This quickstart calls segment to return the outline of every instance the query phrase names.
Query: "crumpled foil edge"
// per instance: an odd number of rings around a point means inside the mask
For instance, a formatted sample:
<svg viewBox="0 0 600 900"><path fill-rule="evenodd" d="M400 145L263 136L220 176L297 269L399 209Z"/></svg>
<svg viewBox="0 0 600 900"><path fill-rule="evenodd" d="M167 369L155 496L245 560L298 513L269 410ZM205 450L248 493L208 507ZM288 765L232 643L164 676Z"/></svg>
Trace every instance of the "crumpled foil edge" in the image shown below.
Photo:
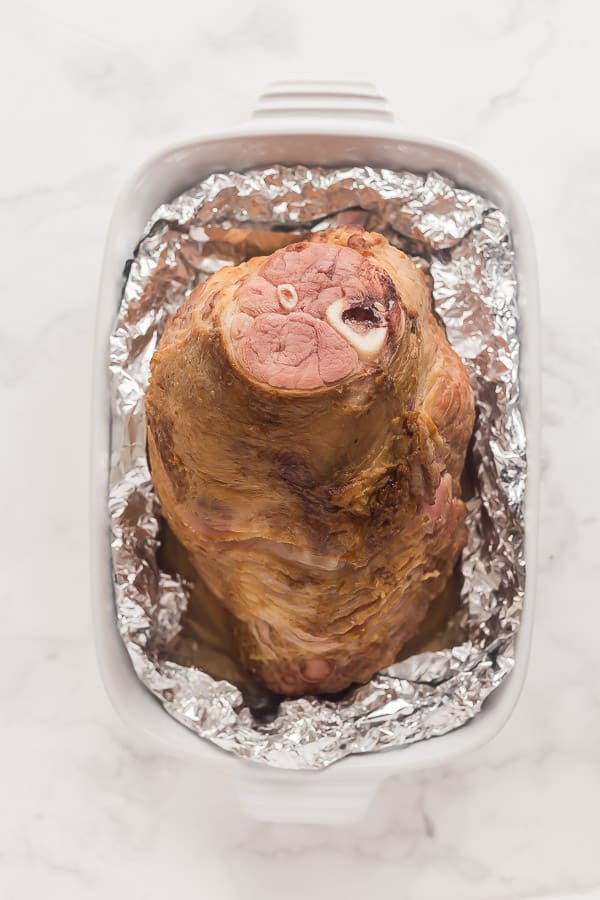
<svg viewBox="0 0 600 900"><path fill-rule="evenodd" d="M512 669L524 591L524 494L526 478L526 441L519 408L517 283L509 224L504 213L491 203L435 172L425 175L359 166L335 169L272 166L243 173L217 173L154 213L128 266L122 300L111 339L112 429L109 507L115 600L119 630L139 678L173 717L199 735L235 755L283 768L306 769L325 767L347 755L400 746L447 733L469 721ZM450 649L418 654L385 669L338 701L308 697L283 701L272 722L256 722L237 687L196 668L181 666L165 658L165 647L178 633L187 601L186 583L160 570L156 558L159 530L159 509L147 464L144 401L150 362L166 320L196 284L231 260L204 253L209 226L308 231L335 225L350 214L410 253L431 275L436 310L471 377L475 392L477 415L472 454L477 484L475 497L467 502L468 542L462 556L462 615L466 639Z"/></svg>

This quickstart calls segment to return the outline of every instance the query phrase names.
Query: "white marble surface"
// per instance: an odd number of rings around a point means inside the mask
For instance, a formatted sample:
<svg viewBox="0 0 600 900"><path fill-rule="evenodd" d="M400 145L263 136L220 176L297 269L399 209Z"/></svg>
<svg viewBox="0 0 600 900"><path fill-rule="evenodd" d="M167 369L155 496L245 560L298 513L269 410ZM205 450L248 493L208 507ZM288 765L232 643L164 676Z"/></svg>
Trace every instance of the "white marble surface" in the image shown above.
<svg viewBox="0 0 600 900"><path fill-rule="evenodd" d="M30 0L4 9L0 53L3 135L0 144L2 283L0 386L2 409L1 749L0 890L1 898L144 898L199 896L212 898L307 898L401 896L407 900L600 896L600 713L599 672L600 494L595 469L599 445L600 315L597 266L600 193L600 129L595 86L599 76L600 11L594 2L448 2L302 3L173 0L168 4L107 0L94 6L69 0ZM389 782L364 820L347 828L259 825L241 816L231 784L149 750L115 716L100 681L91 636L88 563L87 498L91 356L96 288L104 236L117 190L135 165L163 145L241 120L262 87L273 78L301 75L369 78L378 83L409 130L464 142L496 162L520 190L532 219L538 246L542 291L544 370L543 478L538 609L530 672L522 699L510 723L492 744L451 766Z"/></svg>

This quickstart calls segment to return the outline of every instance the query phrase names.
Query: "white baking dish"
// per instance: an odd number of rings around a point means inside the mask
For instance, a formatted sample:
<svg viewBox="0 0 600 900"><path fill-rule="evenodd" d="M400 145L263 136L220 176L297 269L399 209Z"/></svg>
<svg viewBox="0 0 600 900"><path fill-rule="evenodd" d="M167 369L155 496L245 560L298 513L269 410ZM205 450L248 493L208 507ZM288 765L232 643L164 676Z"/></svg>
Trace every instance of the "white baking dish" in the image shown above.
<svg viewBox="0 0 600 900"><path fill-rule="evenodd" d="M92 580L96 642L103 679L114 705L128 723L143 732L148 741L176 755L196 759L203 770L223 766L238 780L242 807L256 818L272 821L341 823L355 820L368 805L378 786L389 776L444 763L483 744L499 731L515 706L525 676L532 626L535 587L539 448L539 406L538 288L533 240L525 211L515 192L495 169L469 152L436 140L411 136L395 125L385 100L368 83L306 82L277 82L261 98L251 119L241 127L168 149L148 161L129 181L116 204L106 244L97 314L92 473ZM129 258L153 210L213 172L226 169L240 170L272 162L335 165L363 163L413 171L437 170L496 202L510 217L516 250L519 285L522 405L528 441L528 478L526 502L526 599L513 672L489 698L478 716L460 729L428 741L385 752L348 757L328 769L315 772L283 771L239 760L198 737L172 719L137 678L116 627L112 587L107 506L110 428L108 377L108 339L121 295L124 262Z"/></svg>

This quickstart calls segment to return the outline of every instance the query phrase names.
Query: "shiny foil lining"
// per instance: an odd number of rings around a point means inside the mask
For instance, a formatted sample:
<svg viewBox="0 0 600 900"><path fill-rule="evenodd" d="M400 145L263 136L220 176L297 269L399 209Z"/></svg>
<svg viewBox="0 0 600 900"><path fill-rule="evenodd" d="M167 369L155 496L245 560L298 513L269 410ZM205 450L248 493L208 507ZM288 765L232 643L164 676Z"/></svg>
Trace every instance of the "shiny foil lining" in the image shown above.
<svg viewBox="0 0 600 900"><path fill-rule="evenodd" d="M282 768L322 768L349 754L375 751L431 738L461 726L478 713L485 698L501 683L514 664L514 639L519 627L525 574L523 501L526 475L525 435L519 410L517 284L509 224L504 213L493 204L434 172L423 175L358 166L336 169L272 166L247 172L215 174L154 213L130 262L110 348L112 387L112 448L109 502L115 599L119 629L139 678L179 722L233 754ZM247 245L268 231L305 233L352 221L381 232L431 274L435 306L452 343L467 367L475 390L477 414L473 448L476 494L468 503L468 543L462 555L462 642L450 649L421 653L379 672L365 685L351 690L339 701L309 697L283 701L271 722L256 722L238 687L192 667L184 667L165 658L166 647L178 633L186 602L186 583L161 571L156 560L159 530L158 507L147 464L144 398L151 359L166 320L192 288L221 266L241 263Z"/></svg>

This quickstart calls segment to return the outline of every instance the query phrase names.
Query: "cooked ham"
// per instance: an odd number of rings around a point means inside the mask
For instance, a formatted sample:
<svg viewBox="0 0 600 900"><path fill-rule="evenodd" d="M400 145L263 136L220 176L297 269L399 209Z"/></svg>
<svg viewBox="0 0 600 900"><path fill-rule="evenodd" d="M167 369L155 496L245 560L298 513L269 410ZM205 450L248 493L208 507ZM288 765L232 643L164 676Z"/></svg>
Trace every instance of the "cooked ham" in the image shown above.
<svg viewBox="0 0 600 900"><path fill-rule="evenodd" d="M289 695L338 691L391 663L445 587L464 542L464 506L460 496L460 478L473 425L473 397L468 376L434 317L425 279L407 256L379 236L351 226L327 231L236 267L223 269L194 291L168 325L154 357L146 404L151 471L165 517L190 554L196 570L235 617L238 649L243 664L272 690Z"/></svg>
<svg viewBox="0 0 600 900"><path fill-rule="evenodd" d="M232 306L229 335L236 360L251 378L276 388L309 390L337 382L361 371L360 360L376 358L388 336L389 314L393 307L394 289L391 280L384 270L351 248L337 244L302 243L274 253L244 285Z"/></svg>

